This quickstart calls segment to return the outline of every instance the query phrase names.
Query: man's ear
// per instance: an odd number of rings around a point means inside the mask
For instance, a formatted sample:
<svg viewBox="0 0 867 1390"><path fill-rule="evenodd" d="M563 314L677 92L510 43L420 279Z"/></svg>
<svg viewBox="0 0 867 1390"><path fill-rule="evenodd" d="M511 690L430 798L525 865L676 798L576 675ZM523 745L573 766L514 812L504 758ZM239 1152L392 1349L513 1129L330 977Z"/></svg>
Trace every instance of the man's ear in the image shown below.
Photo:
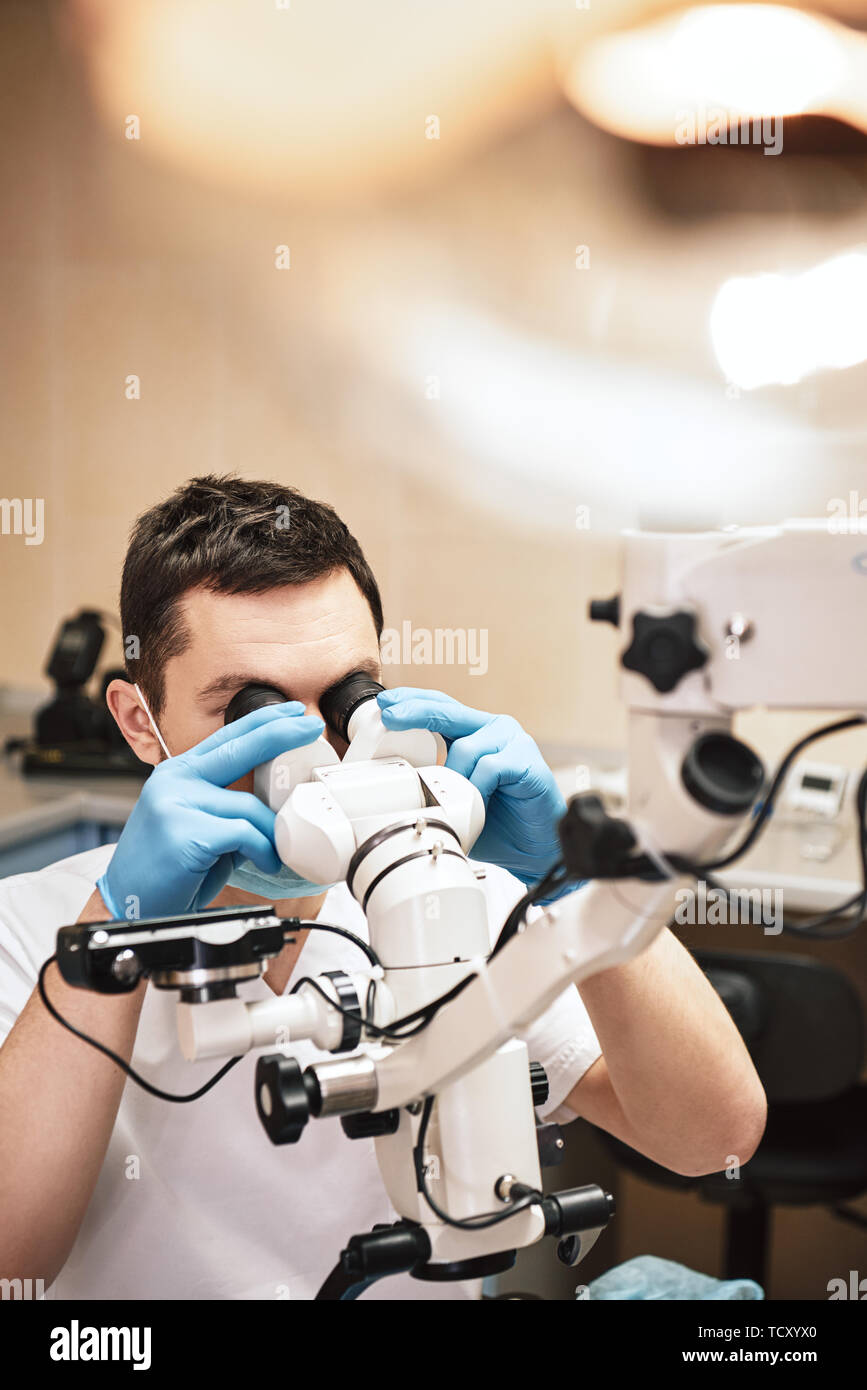
<svg viewBox="0 0 867 1390"><path fill-rule="evenodd" d="M106 701L109 709L126 741L140 760L155 766L162 761L164 755L133 685L125 680L113 679L106 688Z"/></svg>

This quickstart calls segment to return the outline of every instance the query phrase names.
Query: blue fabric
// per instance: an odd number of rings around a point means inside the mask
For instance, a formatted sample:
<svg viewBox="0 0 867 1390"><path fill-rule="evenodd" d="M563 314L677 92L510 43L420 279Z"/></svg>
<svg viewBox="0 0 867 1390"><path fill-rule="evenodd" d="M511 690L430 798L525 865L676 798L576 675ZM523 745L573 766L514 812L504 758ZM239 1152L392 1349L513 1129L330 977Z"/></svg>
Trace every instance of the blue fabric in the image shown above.
<svg viewBox="0 0 867 1390"><path fill-rule="evenodd" d="M610 1270L589 1284L583 1297L593 1300L683 1300L710 1301L745 1300L759 1301L764 1299L764 1291L755 1281L744 1278L723 1281L690 1269L673 1261L647 1255L634 1258Z"/></svg>

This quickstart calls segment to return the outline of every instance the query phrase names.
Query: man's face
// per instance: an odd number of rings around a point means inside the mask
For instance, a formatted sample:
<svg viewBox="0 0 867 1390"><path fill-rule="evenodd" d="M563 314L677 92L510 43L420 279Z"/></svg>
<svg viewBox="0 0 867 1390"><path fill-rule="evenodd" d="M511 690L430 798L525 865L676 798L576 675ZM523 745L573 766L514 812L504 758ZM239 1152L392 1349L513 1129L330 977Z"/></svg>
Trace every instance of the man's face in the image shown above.
<svg viewBox="0 0 867 1390"><path fill-rule="evenodd" d="M370 606L348 571L341 569L326 577L257 594L221 594L202 589L190 590L181 601L182 616L189 636L187 649L167 662L164 672L164 701L157 723L172 754L182 753L223 726L226 707L237 692L251 681L273 686L290 699L303 702L307 714L320 715L319 702L326 691L344 676L361 669L380 679L379 645ZM325 736L342 758L348 745L326 726ZM243 790L252 790L252 774L234 786Z"/></svg>

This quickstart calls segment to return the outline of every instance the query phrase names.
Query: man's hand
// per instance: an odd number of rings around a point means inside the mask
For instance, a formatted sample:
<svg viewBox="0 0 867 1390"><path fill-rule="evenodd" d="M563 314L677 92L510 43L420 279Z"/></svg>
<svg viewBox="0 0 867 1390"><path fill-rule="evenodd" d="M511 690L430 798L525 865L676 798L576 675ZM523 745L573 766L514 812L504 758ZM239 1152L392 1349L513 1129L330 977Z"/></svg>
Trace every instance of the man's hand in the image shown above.
<svg viewBox="0 0 867 1390"><path fill-rule="evenodd" d="M286 751L313 742L324 730L322 719L304 715L300 702L263 707L222 728L191 749L158 765L149 777L126 824L107 869L97 885L106 906L116 919L172 915L202 910L219 894L237 863L248 858L264 873L276 874L282 866L273 842L274 813L253 794L227 788L259 765Z"/></svg>
<svg viewBox="0 0 867 1390"><path fill-rule="evenodd" d="M566 809L565 801L535 742L512 717L474 711L440 692L403 687L383 691L377 698L386 729L424 728L441 734L449 746L446 766L465 776L481 793L486 809L485 828L471 851L471 857L506 868L528 886L542 879L562 855L556 827Z"/></svg>

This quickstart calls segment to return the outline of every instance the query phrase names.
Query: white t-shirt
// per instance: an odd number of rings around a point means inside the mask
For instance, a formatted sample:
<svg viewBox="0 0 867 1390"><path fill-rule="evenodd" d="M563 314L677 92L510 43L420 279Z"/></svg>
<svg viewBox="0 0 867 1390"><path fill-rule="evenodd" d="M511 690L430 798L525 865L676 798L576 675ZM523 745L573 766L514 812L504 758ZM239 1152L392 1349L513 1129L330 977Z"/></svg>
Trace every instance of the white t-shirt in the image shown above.
<svg viewBox="0 0 867 1390"><path fill-rule="evenodd" d="M72 1251L47 1296L62 1299L311 1299L334 1266L350 1236L397 1219L381 1180L372 1139L348 1140L338 1120L311 1120L297 1145L272 1146L257 1117L253 1091L256 1052L247 1055L207 1094L192 1104L159 1101L128 1079L98 1182ZM0 880L0 1044L33 991L42 962L54 953L57 928L76 921L115 849L109 845L68 858L44 869ZM531 1056L546 1067L551 1094L540 1114L566 1122L575 1116L561 1103L601 1051L578 990L571 985L523 1036ZM147 988L131 1063L136 1070L165 1090L183 1093L196 1089L221 1066L220 1060L186 1062L179 1049L176 1025L177 992ZM330 933L310 931L286 989L301 975L316 975L328 969L365 968L365 958L348 942ZM384 1278L362 1294L365 1299L465 1299L479 1296L480 1281L439 1285L401 1276ZM488 865L484 882L493 942L523 886L509 873ZM330 890L319 917L369 939L365 916L343 883ZM329 1055L304 1042L292 1046L302 1067ZM274 997L260 978L239 986L245 1000Z"/></svg>

